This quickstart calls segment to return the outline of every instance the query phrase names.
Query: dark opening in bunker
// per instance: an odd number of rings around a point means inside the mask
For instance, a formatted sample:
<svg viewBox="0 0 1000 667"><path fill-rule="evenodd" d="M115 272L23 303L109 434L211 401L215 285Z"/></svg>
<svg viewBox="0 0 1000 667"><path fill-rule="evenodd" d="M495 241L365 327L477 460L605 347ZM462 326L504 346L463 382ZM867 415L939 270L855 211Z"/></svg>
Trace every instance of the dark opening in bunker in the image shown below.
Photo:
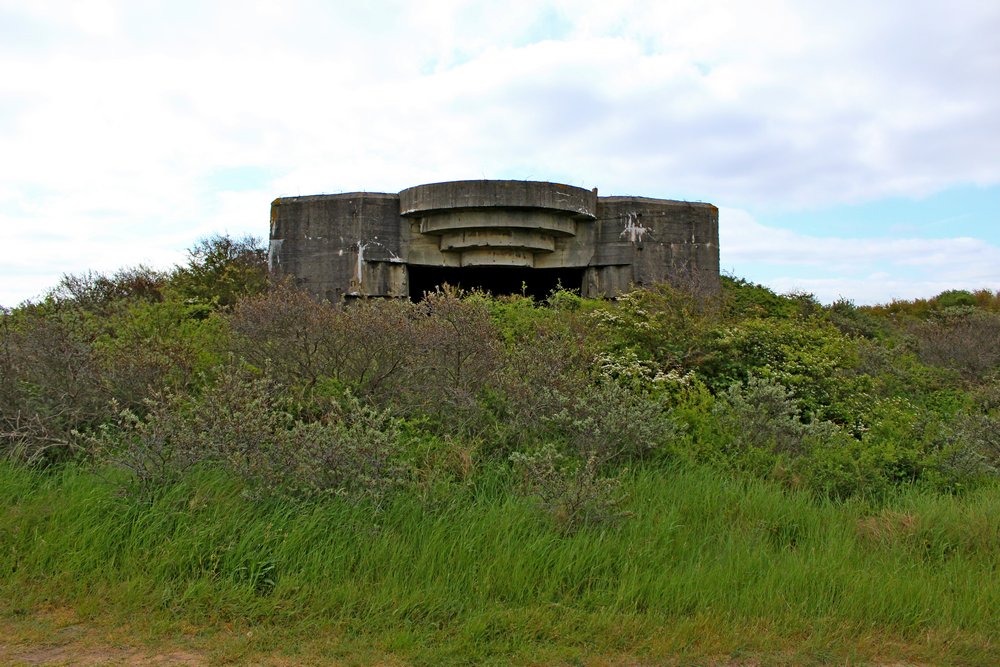
<svg viewBox="0 0 1000 667"><path fill-rule="evenodd" d="M424 294L446 284L468 290L478 289L496 295L524 294L538 300L546 299L551 292L559 287L580 291L583 282L584 268L537 269L516 267L442 267L409 265L410 298L415 301L422 299Z"/></svg>

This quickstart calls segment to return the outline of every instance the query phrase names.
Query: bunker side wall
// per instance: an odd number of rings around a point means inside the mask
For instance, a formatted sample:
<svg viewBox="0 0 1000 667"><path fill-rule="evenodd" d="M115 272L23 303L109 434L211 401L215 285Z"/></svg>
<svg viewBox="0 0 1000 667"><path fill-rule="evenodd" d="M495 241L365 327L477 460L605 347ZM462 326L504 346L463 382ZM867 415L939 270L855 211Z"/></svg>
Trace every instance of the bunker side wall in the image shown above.
<svg viewBox="0 0 1000 667"><path fill-rule="evenodd" d="M718 232L718 208L709 204L683 202L635 197L600 197L598 201L598 217L595 223L595 250L592 265L585 278L584 291L588 296L613 296L629 289L629 285L642 286L664 281L713 293L720 289Z"/></svg>
<svg viewBox="0 0 1000 667"><path fill-rule="evenodd" d="M275 276L293 276L297 283L321 299L339 303L346 295L389 296L404 296L408 294L405 266L401 258L399 199L396 194L364 193L341 194L276 199L272 204L269 256L269 267Z"/></svg>

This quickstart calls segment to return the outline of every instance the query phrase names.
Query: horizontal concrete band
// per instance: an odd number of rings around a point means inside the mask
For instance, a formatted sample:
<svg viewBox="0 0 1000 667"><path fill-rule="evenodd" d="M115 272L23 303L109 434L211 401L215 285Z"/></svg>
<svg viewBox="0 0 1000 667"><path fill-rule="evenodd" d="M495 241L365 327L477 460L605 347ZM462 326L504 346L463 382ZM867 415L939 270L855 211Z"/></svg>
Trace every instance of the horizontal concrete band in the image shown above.
<svg viewBox="0 0 1000 667"><path fill-rule="evenodd" d="M502 208L527 209L539 209L562 212L581 219L596 219L597 193L573 186L546 182L491 180L487 181L459 181L422 185L403 190L399 193L402 216L417 216L430 212L460 209Z"/></svg>
<svg viewBox="0 0 1000 667"><path fill-rule="evenodd" d="M534 267L534 254L530 251L517 249L489 248L467 250L461 253L461 267L496 266L523 267L527 268Z"/></svg>
<svg viewBox="0 0 1000 667"><path fill-rule="evenodd" d="M552 235L530 230L494 229L496 230L475 230L446 232L440 238L440 250L445 251L456 251L477 248L518 248L533 252L552 252L555 248L555 239Z"/></svg>
<svg viewBox="0 0 1000 667"><path fill-rule="evenodd" d="M420 219L420 232L426 234L439 234L451 231L497 229L522 229L535 230L555 236L571 236L575 234L577 222L568 216L547 211L531 210L505 210L502 215L486 210L458 210L446 212L440 212Z"/></svg>

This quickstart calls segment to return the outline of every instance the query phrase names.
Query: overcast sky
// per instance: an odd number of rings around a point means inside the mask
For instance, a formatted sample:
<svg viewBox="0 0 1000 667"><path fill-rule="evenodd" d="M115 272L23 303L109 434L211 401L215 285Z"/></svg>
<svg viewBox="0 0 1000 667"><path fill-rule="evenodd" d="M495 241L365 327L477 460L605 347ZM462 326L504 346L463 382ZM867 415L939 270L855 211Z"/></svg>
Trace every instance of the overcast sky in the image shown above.
<svg viewBox="0 0 1000 667"><path fill-rule="evenodd" d="M722 270L785 291L809 291L825 302L844 297L860 304L933 295L947 289L1000 289L1000 9L999 0L677 1L586 0L467 2L124 0L0 0L0 305L40 296L64 274L145 264L164 269L184 260L185 249L216 231L267 237L270 201L276 197L363 190L392 192L424 182L481 178L551 180L621 194L706 201L720 206Z"/></svg>

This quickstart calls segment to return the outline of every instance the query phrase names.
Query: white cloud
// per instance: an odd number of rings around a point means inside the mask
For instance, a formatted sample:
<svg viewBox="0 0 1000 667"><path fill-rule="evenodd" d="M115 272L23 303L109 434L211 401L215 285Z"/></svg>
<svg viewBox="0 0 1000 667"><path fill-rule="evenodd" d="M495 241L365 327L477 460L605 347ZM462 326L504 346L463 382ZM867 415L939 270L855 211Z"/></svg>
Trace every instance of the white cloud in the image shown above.
<svg viewBox="0 0 1000 667"><path fill-rule="evenodd" d="M1000 291L1000 247L972 238L844 238L813 236L760 224L746 210L720 209L720 245L722 266L741 276L765 283L780 292L805 291L828 303L840 298L848 298L860 304L884 303L893 300L932 296L946 290L987 288Z"/></svg>
<svg viewBox="0 0 1000 667"><path fill-rule="evenodd" d="M1000 185L1000 95L994 82L1000 67L1000 4L970 1L950 3L947 9L926 1L869 3L641 1L472 2L461 0L422 3L218 2L93 0L78 2L0 0L0 208L3 240L25 253L40 250L28 230L48 230L49 257L60 257L62 270L80 272L97 253L61 252L58 242L79 243L97 228L112 239L147 228L146 245L192 242L213 223L265 234L270 199L278 195L365 189L391 191L422 182L459 178L533 178L600 187L603 192L700 199L754 208L810 207L896 195L916 196L962 184ZM213 173L239 166L263 167L273 177L236 198L210 190ZM6 280L0 302L26 295ZM2 274L24 270L4 260Z"/></svg>

